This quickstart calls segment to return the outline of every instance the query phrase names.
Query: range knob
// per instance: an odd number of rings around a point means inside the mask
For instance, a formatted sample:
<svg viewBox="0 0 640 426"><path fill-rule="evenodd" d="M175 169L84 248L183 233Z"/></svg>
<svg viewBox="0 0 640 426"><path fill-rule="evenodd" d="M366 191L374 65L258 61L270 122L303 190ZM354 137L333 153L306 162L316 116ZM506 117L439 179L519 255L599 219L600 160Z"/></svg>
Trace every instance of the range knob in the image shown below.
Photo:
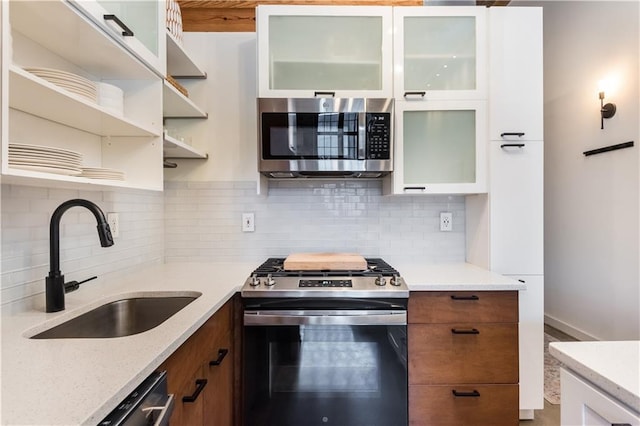
<svg viewBox="0 0 640 426"><path fill-rule="evenodd" d="M394 275L390 280L390 284L393 286L400 286L402 283L401 279L398 275Z"/></svg>
<svg viewBox="0 0 640 426"><path fill-rule="evenodd" d="M380 275L376 278L375 283L376 285L381 286L385 286L386 284L386 279L381 275Z"/></svg>
<svg viewBox="0 0 640 426"><path fill-rule="evenodd" d="M260 279L255 275L257 274L253 274L251 278L250 285L255 287L260 285Z"/></svg>
<svg viewBox="0 0 640 426"><path fill-rule="evenodd" d="M275 280L273 279L272 274L268 274L265 280L264 284L267 286L272 286L275 284Z"/></svg>

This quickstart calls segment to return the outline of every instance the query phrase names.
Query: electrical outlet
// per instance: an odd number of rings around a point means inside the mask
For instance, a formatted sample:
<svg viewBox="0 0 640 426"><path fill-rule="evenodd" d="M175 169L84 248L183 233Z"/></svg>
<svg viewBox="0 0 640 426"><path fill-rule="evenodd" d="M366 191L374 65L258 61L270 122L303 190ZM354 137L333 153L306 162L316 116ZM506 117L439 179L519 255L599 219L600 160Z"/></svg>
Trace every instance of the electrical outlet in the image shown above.
<svg viewBox="0 0 640 426"><path fill-rule="evenodd" d="M242 216L242 232L255 232L254 214L255 213L243 213Z"/></svg>
<svg viewBox="0 0 640 426"><path fill-rule="evenodd" d="M452 221L453 220L451 212L441 212L440 215L440 231L446 231L444 232L452 231L453 226Z"/></svg>
<svg viewBox="0 0 640 426"><path fill-rule="evenodd" d="M112 237L116 238L119 237L119 217L118 213L110 212L112 213L107 213L107 221L109 225L111 231Z"/></svg>

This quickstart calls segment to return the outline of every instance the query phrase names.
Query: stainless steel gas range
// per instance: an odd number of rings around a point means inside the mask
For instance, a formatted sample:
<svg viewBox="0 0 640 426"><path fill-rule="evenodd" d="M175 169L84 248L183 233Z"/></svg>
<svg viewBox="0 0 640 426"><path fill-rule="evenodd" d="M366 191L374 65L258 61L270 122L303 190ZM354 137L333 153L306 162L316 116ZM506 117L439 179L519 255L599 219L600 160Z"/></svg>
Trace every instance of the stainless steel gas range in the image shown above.
<svg viewBox="0 0 640 426"><path fill-rule="evenodd" d="M355 270L286 270L283 258L270 258L256 269L243 286L241 293L244 311L243 346L243 414L245 426L333 425L348 426L398 426L407 424L407 351L406 334L408 289L399 272L380 258L366 259L366 268Z"/></svg>

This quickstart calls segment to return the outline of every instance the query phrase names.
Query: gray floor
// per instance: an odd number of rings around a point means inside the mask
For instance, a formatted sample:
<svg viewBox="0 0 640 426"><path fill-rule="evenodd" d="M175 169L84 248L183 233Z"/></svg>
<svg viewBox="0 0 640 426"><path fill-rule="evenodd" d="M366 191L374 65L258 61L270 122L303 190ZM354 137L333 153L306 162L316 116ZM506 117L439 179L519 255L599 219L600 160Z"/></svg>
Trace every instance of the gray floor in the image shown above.
<svg viewBox="0 0 640 426"><path fill-rule="evenodd" d="M535 410L533 420L524 420L520 421L520 426L560 426L560 404L555 405L550 403L545 398L544 403L544 408L541 410ZM552 327L545 325L544 332L562 341L575 341L576 339Z"/></svg>

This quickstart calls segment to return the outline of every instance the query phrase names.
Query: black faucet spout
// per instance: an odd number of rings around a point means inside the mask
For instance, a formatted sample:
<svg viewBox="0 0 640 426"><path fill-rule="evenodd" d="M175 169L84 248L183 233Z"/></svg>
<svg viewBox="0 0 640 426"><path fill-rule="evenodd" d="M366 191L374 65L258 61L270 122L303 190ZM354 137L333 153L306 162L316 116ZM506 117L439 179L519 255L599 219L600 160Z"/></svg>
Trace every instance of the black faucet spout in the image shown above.
<svg viewBox="0 0 640 426"><path fill-rule="evenodd" d="M65 301L64 296L65 292L64 277L60 270L59 261L59 244L60 234L59 230L61 217L69 208L77 206L84 207L91 211L95 217L97 222L97 229L100 241L102 247L108 247L114 244L110 229L103 212L97 205L90 201L82 199L73 199L63 203L53 212L50 223L50 269L49 274L46 278L46 312L57 312L65 309Z"/></svg>

